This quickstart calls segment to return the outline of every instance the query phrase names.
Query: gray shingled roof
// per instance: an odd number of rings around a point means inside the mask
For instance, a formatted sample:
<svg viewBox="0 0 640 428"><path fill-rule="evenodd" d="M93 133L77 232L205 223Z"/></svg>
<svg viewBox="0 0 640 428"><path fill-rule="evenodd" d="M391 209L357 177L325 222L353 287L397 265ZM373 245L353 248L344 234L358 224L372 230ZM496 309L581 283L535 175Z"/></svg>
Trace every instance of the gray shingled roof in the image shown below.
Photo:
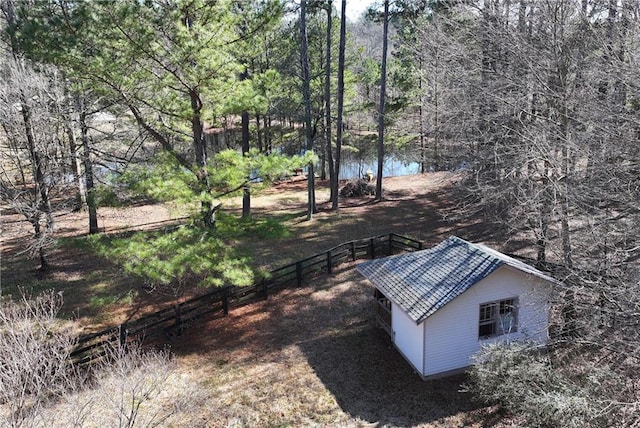
<svg viewBox="0 0 640 428"><path fill-rule="evenodd" d="M559 284L556 280L526 264L480 244L473 244L454 236L442 242L433 248L364 262L357 266L358 271L364 276L389 299L397 304L418 324L444 306L466 290L505 264L524 272L540 277L553 283Z"/></svg>

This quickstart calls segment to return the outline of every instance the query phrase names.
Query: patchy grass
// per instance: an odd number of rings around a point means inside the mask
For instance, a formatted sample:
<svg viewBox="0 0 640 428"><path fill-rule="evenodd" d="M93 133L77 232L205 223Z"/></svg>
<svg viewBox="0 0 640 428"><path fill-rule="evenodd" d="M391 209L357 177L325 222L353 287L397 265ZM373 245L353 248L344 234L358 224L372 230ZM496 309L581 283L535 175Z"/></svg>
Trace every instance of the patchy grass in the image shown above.
<svg viewBox="0 0 640 428"><path fill-rule="evenodd" d="M198 275L185 276L181 281L169 280L184 267L179 256L200 260L202 266L213 263L207 259L213 248L210 242L201 241L190 235L183 241L168 239L178 226L188 222L174 206L142 202L130 206L101 208L99 212L99 226L103 232L98 238L86 236L86 213L69 213L58 216L57 246L49 254L54 270L44 278L37 274L34 263L17 254L28 240L30 231L17 216L3 216L2 263L2 293L15 293L20 286L35 293L52 288L63 292L66 300L61 315L77 317L90 330L118 323L179 299L201 292L196 286ZM436 242L452 233L455 227L457 234L473 239L468 232L475 233L474 222L446 221L454 206L446 191L457 178L452 174L439 173L420 176L385 179L385 201L374 203L372 198L342 199L339 212L329 210L327 183L319 181L317 194L318 212L312 221L306 221L306 181L287 181L261 192L252 198L252 216L248 219L240 218L241 197L225 201L217 236L233 249L227 264L240 259L248 260L253 271L268 271L328 249L345 241L393 232L408 235L429 242ZM137 246L162 248L163 256L174 261L160 282L125 272L122 265L134 261L121 248ZM158 259L150 258L138 263L136 267L141 273ZM199 250L184 254L184 249L191 246L188 241L198 241ZM169 281L169 286L159 286Z"/></svg>
<svg viewBox="0 0 640 428"><path fill-rule="evenodd" d="M307 281L307 287L283 291L262 302L235 309L227 317L202 321L171 344L178 365L163 393L162 406L173 405L175 413L165 422L165 426L364 426L492 426L501 420L491 409L478 408L460 388L464 376L423 383L374 324L372 291L353 269L344 266L341 272ZM440 173L385 180L385 200L376 203L370 198L342 200L339 213L330 211L327 188L319 182L318 211L312 222L306 221L306 188L304 182L285 182L252 199L252 219L241 220L239 200L229 202L219 232L240 256L252 258L252 268L270 270L330 248L345 241L394 232L434 244L452 234L474 241L495 242L500 240L499 230L484 226L479 219L458 218L449 191L457 176ZM64 316L75 316L90 330L117 324L199 292L186 284L179 295L168 289L157 288L123 272L108 252L98 256L84 235L85 219L79 215L62 224L59 244L50 256L56 269L46 278L38 278L31 262L15 255L26 234L3 235L2 283L3 293L21 286L37 291L51 287L65 292ZM116 234L137 231L160 235L185 221L163 205L142 205L135 207L101 209L100 226L105 232L105 249ZM172 397L183 397L185 389L189 391L188 406L182 398L171 405Z"/></svg>
<svg viewBox="0 0 640 428"><path fill-rule="evenodd" d="M110 305L119 304L126 305L130 305L135 301L136 294L133 290L129 290L125 295L120 296L114 295L109 292L107 294L99 295L94 295L90 297L89 304L93 307L101 308Z"/></svg>
<svg viewBox="0 0 640 428"><path fill-rule="evenodd" d="M126 274L112 262L93 253L83 244L78 244L79 239L61 239L51 254L51 258L56 260L56 268L44 278L36 271L31 260L21 257L4 256L2 262L2 294L18 295L21 291L34 296L46 290L53 289L63 293L64 301L60 316L67 318L75 318L83 324L99 328L105 324L110 325L114 322L113 315L122 309L108 305L107 300L122 301L121 296L131 296L124 300L125 305L133 302L133 298L138 292L137 280ZM102 304L96 304L97 300L102 300Z"/></svg>
<svg viewBox="0 0 640 428"><path fill-rule="evenodd" d="M52 288L63 292L66 300L61 315L77 317L90 330L119 323L200 292L197 275L185 276L180 281L172 280L169 286L160 286L181 270L180 254L189 244L169 240L167 233L188 222L174 206L143 201L131 206L99 209L99 225L103 233L96 239L86 237L86 213L69 213L58 216L58 244L50 254L53 271L44 278L38 276L33 262L16 255L28 239L29 231L17 216L3 216L3 222L7 224L2 238L2 293L14 293L19 286L36 292ZM226 200L217 234L233 251L224 263L235 266L232 270L246 277L233 260L245 259L254 272L267 271L326 250L345 241L390 233L404 234L433 244L454 233L467 239L488 242L496 238L494 229L485 227L478 220L454 217L455 205L451 200L450 190L459 178L455 174L435 173L417 176L384 179L385 199L375 203L372 197L341 200L340 211L330 211L328 183L317 181L318 212L312 221L306 221L306 181L290 181L281 183L252 197L252 216L248 219L241 219L241 198ZM162 245L164 256L175 261L160 282L127 273L121 266L132 259L117 249L127 245L153 246L156 241ZM207 242L198 242L203 251L191 252L189 257L203 260L202 265L211 264L208 258ZM143 272L153 261L138 263L137 268ZM137 234L136 243L124 241Z"/></svg>

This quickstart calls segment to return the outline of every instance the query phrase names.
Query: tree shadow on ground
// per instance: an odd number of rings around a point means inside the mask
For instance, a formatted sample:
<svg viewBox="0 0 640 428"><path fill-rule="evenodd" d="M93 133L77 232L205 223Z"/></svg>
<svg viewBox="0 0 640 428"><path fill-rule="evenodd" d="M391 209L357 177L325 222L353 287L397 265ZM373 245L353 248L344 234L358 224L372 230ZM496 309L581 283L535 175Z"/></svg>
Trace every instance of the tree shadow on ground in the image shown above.
<svg viewBox="0 0 640 428"><path fill-rule="evenodd" d="M434 184L432 188L422 192L409 189L399 189L385 194L385 199L375 203L371 197L341 200L341 211L331 212L329 203L319 204L320 210L304 233L304 239L280 239L275 246L273 242L253 242L252 246L254 253L268 261L275 260L285 263L327 250L344 242L392 233L409 236L424 242L426 248L433 246L452 235L474 242L480 242L495 246L500 251L507 240L508 231L487 219L480 211L462 210L457 198L464 193L458 188L459 184L454 182L447 184ZM274 215L267 210L255 210L254 216ZM304 220L306 212L299 211L300 221ZM296 210L304 207L296 206ZM512 247L511 251L518 250Z"/></svg>
<svg viewBox="0 0 640 428"><path fill-rule="evenodd" d="M226 391L237 384L263 392L278 377L277 372L303 366L307 368L293 375L308 392L300 394L298 385L291 385L289 393L292 398L302 395L311 401L318 400L313 391L319 381L335 400L340 409L352 420L385 426L412 426L432 423L459 426L482 425L487 416L485 408L473 401L469 393L461 391L461 386L468 379L463 375L428 381L423 381L392 345L388 337L375 327L373 289L351 265L344 265L332 276L323 275L307 282L313 286L284 290L262 301L231 310L229 317L214 319L196 329L187 331L171 348L178 356L206 355L205 361L223 361L223 367L212 367L213 378L224 378ZM249 380L242 373L250 373L255 366L270 368L259 371L260 375ZM268 397L278 407L277 397ZM299 349L298 353L291 353L292 348Z"/></svg>
<svg viewBox="0 0 640 428"><path fill-rule="evenodd" d="M424 381L414 372L381 331L377 330L370 321L364 326L337 337L325 337L303 343L302 348L310 364L323 383L335 397L342 410L354 417L368 422L396 426L412 426L444 419L477 408L470 400L467 393L460 392L460 385L467 380L463 375L428 381Z"/></svg>
<svg viewBox="0 0 640 428"><path fill-rule="evenodd" d="M158 304L167 299L165 295L153 296L146 294L143 280L138 276L126 274L120 265L108 257L99 254L89 241L86 234L79 235L74 233L75 229L58 228L56 233L60 236L54 246L47 251L51 267L45 275L41 275L37 269L39 264L37 259L30 258L24 252L30 241L29 229L15 237L2 239L2 253L3 259L0 265L1 287L2 294L20 295L24 292L28 295L37 295L46 290L53 289L64 294L64 303L59 316L63 318L84 319L92 319L91 329L96 330L156 309ZM137 233L162 233L178 227L185 219L171 219L173 220L147 222L136 227L95 235L105 239L120 237L130 237Z"/></svg>

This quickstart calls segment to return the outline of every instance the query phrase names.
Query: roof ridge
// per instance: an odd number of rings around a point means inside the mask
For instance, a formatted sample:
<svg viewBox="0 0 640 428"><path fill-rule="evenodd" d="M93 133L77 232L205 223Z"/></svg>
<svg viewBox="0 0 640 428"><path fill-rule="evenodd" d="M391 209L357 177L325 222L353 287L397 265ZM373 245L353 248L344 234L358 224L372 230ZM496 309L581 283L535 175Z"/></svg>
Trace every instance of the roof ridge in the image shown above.
<svg viewBox="0 0 640 428"><path fill-rule="evenodd" d="M451 236L435 246L424 250L367 261L358 265L357 269L389 298L399 304L416 323L421 322L450 301L505 264L519 271L559 284L557 280L530 266L483 244L472 243L456 236Z"/></svg>
<svg viewBox="0 0 640 428"><path fill-rule="evenodd" d="M520 271L537 276L550 281L557 285L561 285L561 282L537 268L536 267L517 259L493 248L483 243L472 243L456 236L451 236L464 243L481 251L486 255L500 262Z"/></svg>

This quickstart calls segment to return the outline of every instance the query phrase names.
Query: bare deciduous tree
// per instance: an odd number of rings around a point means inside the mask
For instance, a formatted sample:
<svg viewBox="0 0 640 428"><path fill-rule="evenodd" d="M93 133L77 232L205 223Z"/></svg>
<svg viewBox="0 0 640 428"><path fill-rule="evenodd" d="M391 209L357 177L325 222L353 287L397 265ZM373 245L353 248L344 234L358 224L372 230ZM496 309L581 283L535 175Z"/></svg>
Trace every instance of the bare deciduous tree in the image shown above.
<svg viewBox="0 0 640 428"><path fill-rule="evenodd" d="M75 184L65 172L68 155L65 151L61 136L64 119L57 111L56 101L60 96L60 82L53 69L47 73L36 73L24 60L5 58L2 64L3 81L0 85L0 124L2 132L0 139L2 162L0 177L0 199L14 210L24 216L34 229L33 238L27 250L39 258L41 271L45 271L50 267L46 249L51 245L51 234L54 228L53 203L67 204L67 195L72 194Z"/></svg>
<svg viewBox="0 0 640 428"><path fill-rule="evenodd" d="M171 372L173 366L168 351L146 351L138 344L129 344L126 348L116 345L110 349L106 357L98 368L96 378L97 386L94 390L92 405L101 407L93 410L97 413L103 413L96 422L99 423L101 419L111 425L130 428L137 426L159 426L173 413L174 409L170 406L166 408L160 405L152 406L153 402L162 391Z"/></svg>
<svg viewBox="0 0 640 428"><path fill-rule="evenodd" d="M606 411L617 413L626 424L637 423L637 368L640 342L636 326L640 297L638 290L638 263L640 248L638 237L640 184L638 142L640 120L638 60L640 40L638 2L574 0L491 0L444 5L441 9L433 8L414 29L420 34L413 51L420 55L421 68L428 71L422 93L423 110L437 132L440 147L468 148L445 154L466 165L469 180L464 183L479 208L499 221L540 263L555 262L565 267L556 273L569 284L555 301L561 334L554 337L558 352L551 355L561 383L596 366L607 372L607 386L613 393L605 404ZM464 79L446 79L459 71L464 71ZM436 61L449 61L444 71ZM571 398L559 393L560 401ZM587 381L576 388L589 387Z"/></svg>
<svg viewBox="0 0 640 428"><path fill-rule="evenodd" d="M47 403L64 393L76 380L72 369L68 363L68 357L75 338L71 333L56 317L62 303L62 295L52 292L48 292L35 298L22 297L20 301L3 300L0 304L0 379L0 404L3 410L0 415L3 425L12 427L27 426L41 414Z"/></svg>
<svg viewBox="0 0 640 428"><path fill-rule="evenodd" d="M187 400L178 394L174 405L167 405L157 400L172 372L173 364L167 351L144 350L138 343L131 343L125 348L118 343L106 349L105 357L90 367L78 367L71 364L69 357L75 343L75 336L72 324L59 319L58 314L62 304L62 294L49 291L33 298L24 295L18 300L14 301L5 297L0 303L0 400L0 422L3 426L18 427L118 426L123 427L146 426L159 426L179 408L175 406Z"/></svg>

